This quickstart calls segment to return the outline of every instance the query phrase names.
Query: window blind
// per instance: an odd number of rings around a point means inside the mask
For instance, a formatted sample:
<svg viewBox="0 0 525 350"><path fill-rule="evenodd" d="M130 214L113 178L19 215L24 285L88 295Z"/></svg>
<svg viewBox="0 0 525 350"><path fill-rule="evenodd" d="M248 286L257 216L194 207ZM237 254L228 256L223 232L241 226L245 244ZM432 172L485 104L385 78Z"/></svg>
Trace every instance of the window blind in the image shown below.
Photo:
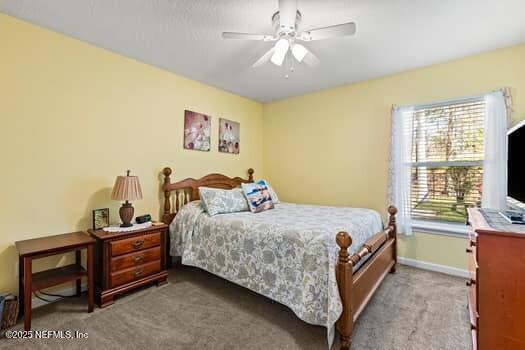
<svg viewBox="0 0 525 350"><path fill-rule="evenodd" d="M466 211L468 207L480 206L481 202L483 171L484 145L484 123L485 103L483 99L473 99L416 107L407 117L412 118L407 137L412 137L411 163L411 215L413 219L453 222L466 222Z"/></svg>

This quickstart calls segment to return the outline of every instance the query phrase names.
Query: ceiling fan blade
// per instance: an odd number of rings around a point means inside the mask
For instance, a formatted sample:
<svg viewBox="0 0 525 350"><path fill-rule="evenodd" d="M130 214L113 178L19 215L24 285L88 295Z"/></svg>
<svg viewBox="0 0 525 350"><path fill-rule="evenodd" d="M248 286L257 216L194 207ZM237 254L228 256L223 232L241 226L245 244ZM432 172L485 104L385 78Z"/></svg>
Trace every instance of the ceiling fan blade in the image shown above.
<svg viewBox="0 0 525 350"><path fill-rule="evenodd" d="M294 31L295 29L296 18L297 8L297 0L279 0L279 13L280 29L287 31Z"/></svg>
<svg viewBox="0 0 525 350"><path fill-rule="evenodd" d="M317 66L320 62L320 61L311 51L307 50L307 52L304 56L302 60L302 62L303 62L312 67Z"/></svg>
<svg viewBox="0 0 525 350"><path fill-rule="evenodd" d="M320 28L310 30L300 33L297 39L304 41L320 40L343 36L354 35L356 31L356 24L353 22L341 24Z"/></svg>
<svg viewBox="0 0 525 350"><path fill-rule="evenodd" d="M271 35L261 34L242 33L230 32L222 32L222 37L226 39L241 39L245 40L264 41L273 41L277 39L277 38Z"/></svg>
<svg viewBox="0 0 525 350"><path fill-rule="evenodd" d="M256 68L264 64L269 61L273 54L275 50L275 48L273 47L269 50L260 58L251 66L255 68Z"/></svg>

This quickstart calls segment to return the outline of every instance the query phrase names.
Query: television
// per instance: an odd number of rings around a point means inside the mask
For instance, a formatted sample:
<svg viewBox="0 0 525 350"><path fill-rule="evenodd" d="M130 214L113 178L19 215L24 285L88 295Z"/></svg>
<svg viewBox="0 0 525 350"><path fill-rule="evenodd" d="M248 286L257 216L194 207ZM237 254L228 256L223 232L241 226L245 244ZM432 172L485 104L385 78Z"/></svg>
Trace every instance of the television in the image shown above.
<svg viewBox="0 0 525 350"><path fill-rule="evenodd" d="M507 191L509 206L512 209L520 209L525 210L525 121L522 122L511 128L508 132L508 175L507 179L508 193Z"/></svg>

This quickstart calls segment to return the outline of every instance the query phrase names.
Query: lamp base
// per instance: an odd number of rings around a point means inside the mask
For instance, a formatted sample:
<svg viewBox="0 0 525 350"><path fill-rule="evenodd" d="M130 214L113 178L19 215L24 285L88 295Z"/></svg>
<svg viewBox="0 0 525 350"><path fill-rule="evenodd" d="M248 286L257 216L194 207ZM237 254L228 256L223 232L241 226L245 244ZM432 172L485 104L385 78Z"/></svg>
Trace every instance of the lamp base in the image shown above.
<svg viewBox="0 0 525 350"><path fill-rule="evenodd" d="M134 214L134 209L132 205L127 201L123 203L119 210L119 213L122 223L119 227L130 227L134 225L131 222L133 218Z"/></svg>

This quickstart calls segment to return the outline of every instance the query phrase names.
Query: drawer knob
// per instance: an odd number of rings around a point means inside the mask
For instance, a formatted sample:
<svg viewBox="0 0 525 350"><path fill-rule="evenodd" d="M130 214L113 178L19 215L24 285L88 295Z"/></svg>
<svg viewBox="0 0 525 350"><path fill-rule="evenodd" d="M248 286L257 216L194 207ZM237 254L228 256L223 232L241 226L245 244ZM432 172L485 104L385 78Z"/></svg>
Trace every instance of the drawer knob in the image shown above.
<svg viewBox="0 0 525 350"><path fill-rule="evenodd" d="M472 249L468 248L466 248L466 253L472 253Z"/></svg>
<svg viewBox="0 0 525 350"><path fill-rule="evenodd" d="M144 255L138 255L134 257L134 262L138 264L139 263L143 262L144 260Z"/></svg>
<svg viewBox="0 0 525 350"><path fill-rule="evenodd" d="M145 270L142 269L135 271L134 274L135 277L138 277L142 275L144 271Z"/></svg>
<svg viewBox="0 0 525 350"><path fill-rule="evenodd" d="M470 245L471 247L476 246L476 242L472 240L470 240Z"/></svg>
<svg viewBox="0 0 525 350"><path fill-rule="evenodd" d="M471 279L467 281L466 280L466 284L467 286L471 286L471 285L475 284L475 280Z"/></svg>
<svg viewBox="0 0 525 350"><path fill-rule="evenodd" d="M144 244L144 240L138 240L134 242L133 241L132 245L134 249L139 249Z"/></svg>

